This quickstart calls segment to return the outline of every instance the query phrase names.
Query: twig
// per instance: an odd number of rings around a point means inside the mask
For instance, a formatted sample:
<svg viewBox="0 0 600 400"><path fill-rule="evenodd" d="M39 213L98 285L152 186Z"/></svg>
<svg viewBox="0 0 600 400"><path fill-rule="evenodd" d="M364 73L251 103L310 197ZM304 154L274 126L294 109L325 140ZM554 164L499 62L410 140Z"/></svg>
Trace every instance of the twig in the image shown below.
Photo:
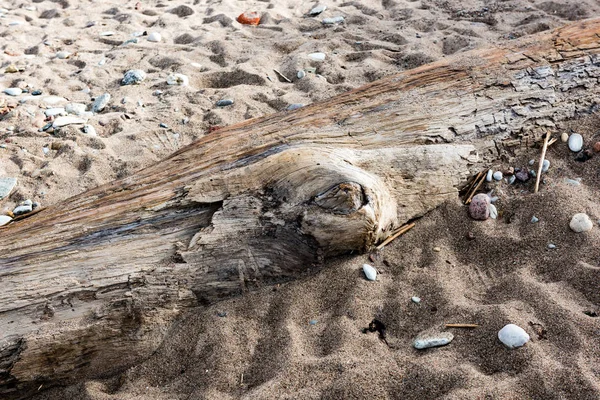
<svg viewBox="0 0 600 400"><path fill-rule="evenodd" d="M405 225L389 237L386 240L376 247L377 250L380 250L385 246L398 237L414 227L416 223L410 223L412 224Z"/></svg>
<svg viewBox="0 0 600 400"><path fill-rule="evenodd" d="M480 173L481 177L479 181L475 187L472 190L471 194L470 194L465 202L465 204L470 204L471 200L474 195L485 179L486 175L486 173L484 172L482 172Z"/></svg>
<svg viewBox="0 0 600 400"><path fill-rule="evenodd" d="M549 141L547 146L549 147L550 146L555 143L558 139L556 138L554 138Z"/></svg>
<svg viewBox="0 0 600 400"><path fill-rule="evenodd" d="M546 135L542 149L542 151L538 167L535 186L534 193L538 192L541 176L543 165L543 163L547 149L550 136L550 133L546 133Z"/></svg>
<svg viewBox="0 0 600 400"><path fill-rule="evenodd" d="M286 81L286 82L291 83L293 82L289 79L279 71L277 69L273 69L274 72L276 73Z"/></svg>
<svg viewBox="0 0 600 400"><path fill-rule="evenodd" d="M445 324L445 327L448 328L476 328L480 326L477 324L465 324L459 323L457 324Z"/></svg>
<svg viewBox="0 0 600 400"><path fill-rule="evenodd" d="M241 385L243 385L243 381L244 375L245 374L241 373L240 384Z"/></svg>

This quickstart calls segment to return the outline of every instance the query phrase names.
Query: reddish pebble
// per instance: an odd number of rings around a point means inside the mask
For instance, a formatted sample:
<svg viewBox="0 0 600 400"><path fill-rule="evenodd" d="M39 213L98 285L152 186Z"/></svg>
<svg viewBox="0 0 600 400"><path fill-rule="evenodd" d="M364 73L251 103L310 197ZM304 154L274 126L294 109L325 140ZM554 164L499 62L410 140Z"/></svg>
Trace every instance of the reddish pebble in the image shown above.
<svg viewBox="0 0 600 400"><path fill-rule="evenodd" d="M600 141L598 142L596 142L593 146L593 150L596 152L600 152Z"/></svg>
<svg viewBox="0 0 600 400"><path fill-rule="evenodd" d="M251 11L249 12L245 12L241 14L237 17L237 21L242 24L251 25L259 25L260 21L260 15L256 12Z"/></svg>
<svg viewBox="0 0 600 400"><path fill-rule="evenodd" d="M481 193L475 196L474 196L469 206L469 213L472 218L478 220L484 220L488 219L490 214L489 207L491 203L488 195Z"/></svg>
<svg viewBox="0 0 600 400"><path fill-rule="evenodd" d="M221 126L210 126L209 129L209 133L215 132L216 131L222 128Z"/></svg>

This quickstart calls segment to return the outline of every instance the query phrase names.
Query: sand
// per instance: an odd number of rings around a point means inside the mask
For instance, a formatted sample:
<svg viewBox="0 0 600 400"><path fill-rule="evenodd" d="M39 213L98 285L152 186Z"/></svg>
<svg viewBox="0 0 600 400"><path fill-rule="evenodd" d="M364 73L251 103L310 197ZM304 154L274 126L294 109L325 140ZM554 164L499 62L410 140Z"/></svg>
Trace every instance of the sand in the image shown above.
<svg viewBox="0 0 600 400"><path fill-rule="evenodd" d="M550 147L547 158L553 163L539 194L530 195L532 183L513 186L490 184L499 196L500 220L472 221L458 198L420 219L416 227L370 259L365 255L332 260L328 268L307 279L263 290L191 312L172 327L164 343L151 358L117 376L39 392L38 399L484 399L600 399L600 324L594 313L600 313L599 156L580 164L561 141ZM61 1L2 1L0 88L17 87L44 92L37 97L0 95L0 174L20 181L10 197L0 202L0 211L11 210L19 201L29 198L46 206L146 167L203 135L218 135L218 127L286 109L290 104L309 104L349 90L376 79L460 52L511 40L599 14L597 1L405 1L401 0L325 2L329 9L315 18L305 16L316 2L279 0L261 1ZM44 109L77 102L89 105L102 93L111 93L112 101L103 112L86 117L98 136L81 133L81 125L72 125L53 133L41 132ZM411 348L412 339L422 330L443 331L445 323L477 323L478 329L451 329L456 339L446 347L421 351ZM495 335L507 323L517 324L528 332L532 340L521 349L507 350ZM583 135L587 146L599 139L600 119L592 116L573 125ZM568 229L571 215L585 211L595 223L591 232L577 235ZM240 26L234 19L247 9L262 13L259 27ZM148 76L140 85L120 86L124 72L141 68ZM386 324L388 346L374 333L361 333L374 317ZM360 268L367 261L380 271L378 282L366 282ZM189 76L188 86L172 86L165 83L172 72ZM345 23L323 27L321 18L345 16ZM161 33L161 42L151 42L134 32ZM522 166L539 155L533 150L511 166ZM325 52L325 62L310 61L308 53ZM233 98L234 105L218 108L216 101ZM582 178L578 187L566 182L564 178ZM297 70L316 68L298 80ZM55 56L61 50L72 54L64 60ZM19 72L3 73L13 64ZM66 99L55 104L48 95ZM412 303L411 296L420 296L421 304ZM534 214L540 220L536 225L529 222Z"/></svg>

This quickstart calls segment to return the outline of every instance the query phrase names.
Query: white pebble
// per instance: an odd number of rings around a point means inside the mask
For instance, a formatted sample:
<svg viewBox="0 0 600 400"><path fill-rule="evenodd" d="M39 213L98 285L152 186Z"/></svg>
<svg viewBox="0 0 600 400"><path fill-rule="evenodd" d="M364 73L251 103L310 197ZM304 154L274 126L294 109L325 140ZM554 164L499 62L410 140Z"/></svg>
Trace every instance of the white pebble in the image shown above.
<svg viewBox="0 0 600 400"><path fill-rule="evenodd" d="M486 176L486 181L488 182L492 182L493 176L494 171L491 169L489 169Z"/></svg>
<svg viewBox="0 0 600 400"><path fill-rule="evenodd" d="M104 31L99 34L99 36L112 36L116 33L113 31Z"/></svg>
<svg viewBox="0 0 600 400"><path fill-rule="evenodd" d="M0 215L0 226L3 226L7 224L11 221L12 221L12 218L8 216L4 215Z"/></svg>
<svg viewBox="0 0 600 400"><path fill-rule="evenodd" d="M556 245L551 243L546 246L550 249L556 249Z"/></svg>
<svg viewBox="0 0 600 400"><path fill-rule="evenodd" d="M513 324L508 324L501 329L498 333L498 337L501 342L507 347L512 349L520 347L527 343L530 339L530 337L525 330L518 326Z"/></svg>
<svg viewBox="0 0 600 400"><path fill-rule="evenodd" d="M83 124L87 121L85 120L77 117L69 116L62 116L55 119L52 126L55 128L61 127L72 124Z"/></svg>
<svg viewBox="0 0 600 400"><path fill-rule="evenodd" d="M412 297L411 298L411 299L414 303L419 304L421 302L421 298L417 297L418 296L414 296Z"/></svg>
<svg viewBox="0 0 600 400"><path fill-rule="evenodd" d="M368 264L364 264L363 267L363 271L367 279L371 281L375 281L377 276L377 272L375 268Z"/></svg>
<svg viewBox="0 0 600 400"><path fill-rule="evenodd" d="M343 22L344 21L344 17L342 16L338 16L336 17L328 18L324 18L322 21L323 24L329 25Z"/></svg>
<svg viewBox="0 0 600 400"><path fill-rule="evenodd" d="M12 96L17 96L21 94L22 92L23 91L19 88L8 88L4 90L4 93L9 95Z"/></svg>
<svg viewBox="0 0 600 400"><path fill-rule="evenodd" d="M91 136L96 136L97 134L95 129L92 125L86 124L83 127L83 132Z"/></svg>
<svg viewBox="0 0 600 400"><path fill-rule="evenodd" d="M68 103L65 107L65 111L70 114L78 115L82 115L86 113L86 105L81 103Z"/></svg>
<svg viewBox="0 0 600 400"><path fill-rule="evenodd" d="M570 227L573 231L578 233L590 231L593 227L593 223L588 215L584 213L578 213L573 216L570 222Z"/></svg>
<svg viewBox="0 0 600 400"><path fill-rule="evenodd" d="M490 218L495 219L497 219L498 215L498 212L496 207L494 204L490 204L489 207L489 212Z"/></svg>
<svg viewBox="0 0 600 400"><path fill-rule="evenodd" d="M569 137L569 135L565 132L564 131L561 135L561 140L566 143L568 141Z"/></svg>
<svg viewBox="0 0 600 400"><path fill-rule="evenodd" d="M503 176L503 175L501 171L497 171L493 173L493 178L497 181L498 181L502 180Z"/></svg>
<svg viewBox="0 0 600 400"><path fill-rule="evenodd" d="M148 41L153 42L160 42L162 39L162 37L160 33L156 32L152 32L148 35L147 39Z"/></svg>
<svg viewBox="0 0 600 400"><path fill-rule="evenodd" d="M49 117L54 116L62 115L66 115L67 114L65 108L61 107L56 107L54 108L49 108L44 111L44 114Z"/></svg>
<svg viewBox="0 0 600 400"><path fill-rule="evenodd" d="M576 152L580 152L583 147L583 138L580 134L576 133L575 133L571 135L570 136L568 140L568 146L571 151Z"/></svg>
<svg viewBox="0 0 600 400"><path fill-rule="evenodd" d="M170 74L167 78L167 84L172 85L176 85L185 86L189 85L189 78L185 75L177 73L175 74Z"/></svg>
<svg viewBox="0 0 600 400"><path fill-rule="evenodd" d="M319 52L315 53L312 53L308 54L308 57L315 61L324 61L326 57L325 53Z"/></svg>
<svg viewBox="0 0 600 400"><path fill-rule="evenodd" d="M308 14L312 16L317 15L321 13L327 9L327 6L323 5L318 5L316 6L310 10Z"/></svg>
<svg viewBox="0 0 600 400"><path fill-rule="evenodd" d="M434 347L444 346L448 344L453 340L454 336L451 332L442 332L437 334L419 334L415 340L414 339L413 346L417 349L424 349Z"/></svg>
<svg viewBox="0 0 600 400"><path fill-rule="evenodd" d="M71 53L67 51L60 51L56 53L56 57L59 59L66 59L70 57L72 53Z"/></svg>

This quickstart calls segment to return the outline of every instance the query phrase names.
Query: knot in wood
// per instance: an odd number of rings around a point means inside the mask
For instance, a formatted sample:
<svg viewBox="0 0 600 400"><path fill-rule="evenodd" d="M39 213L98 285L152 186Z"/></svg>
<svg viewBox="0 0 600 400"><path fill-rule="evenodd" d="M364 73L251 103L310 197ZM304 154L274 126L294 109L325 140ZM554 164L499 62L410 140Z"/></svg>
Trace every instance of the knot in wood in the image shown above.
<svg viewBox="0 0 600 400"><path fill-rule="evenodd" d="M357 211L366 204L366 198L363 187L359 184L354 182L343 182L329 189L325 192L316 196L313 201L319 206L336 214L346 215Z"/></svg>

